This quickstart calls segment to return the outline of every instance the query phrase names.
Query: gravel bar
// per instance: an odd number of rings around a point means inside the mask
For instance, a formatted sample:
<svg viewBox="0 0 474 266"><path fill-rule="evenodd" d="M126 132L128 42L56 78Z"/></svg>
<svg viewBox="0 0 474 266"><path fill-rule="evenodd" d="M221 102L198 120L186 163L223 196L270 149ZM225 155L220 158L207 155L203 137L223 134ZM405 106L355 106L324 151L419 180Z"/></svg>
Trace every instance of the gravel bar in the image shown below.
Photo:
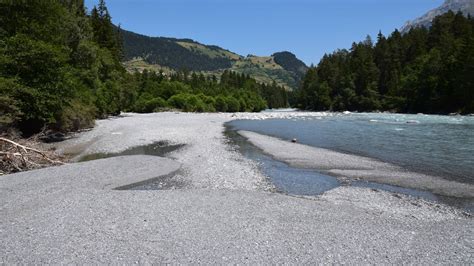
<svg viewBox="0 0 474 266"><path fill-rule="evenodd" d="M246 138L253 144L272 156L293 166L303 168L316 169L341 178L361 179L374 182L410 188L430 191L439 195L455 197L474 198L474 185L447 180L439 177L418 173L408 171L392 164L386 163L370 158L338 152L283 140L247 131L239 131L240 134Z"/></svg>
<svg viewBox="0 0 474 266"><path fill-rule="evenodd" d="M116 157L43 169L0 177L0 263L5 264L138 264L157 263L202 264L309 264L315 263L390 264L473 264L474 223L471 217L453 208L391 193L356 187L338 187L318 197L293 197L268 191L269 185L255 163L246 159L230 146L222 135L223 123L235 118L228 114L188 114L162 113L147 115L128 115L124 118L99 121L97 128L63 144L61 149L86 154L98 152L120 152L130 147L164 141L186 144L185 148L175 151L167 158L140 155ZM177 189L146 191L117 189L171 176L184 180L190 184L186 189Z"/></svg>

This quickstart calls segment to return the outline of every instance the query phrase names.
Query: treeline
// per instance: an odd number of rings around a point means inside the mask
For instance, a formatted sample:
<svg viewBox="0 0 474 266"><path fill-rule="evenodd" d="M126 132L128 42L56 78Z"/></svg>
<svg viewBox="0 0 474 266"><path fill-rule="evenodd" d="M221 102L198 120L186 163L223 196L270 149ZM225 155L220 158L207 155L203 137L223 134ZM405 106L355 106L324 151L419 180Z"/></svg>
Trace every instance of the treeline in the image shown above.
<svg viewBox="0 0 474 266"><path fill-rule="evenodd" d="M61 131L72 131L92 126L95 119L118 114L122 111L150 112L170 108L178 108L187 111L258 111L268 106L273 107L286 106L286 92L281 87L260 85L250 77L228 72L223 73L220 83L216 77L205 78L201 75L186 73L179 73L170 77L157 73L127 73L121 63L123 52L120 30L111 23L111 16L103 0L88 13L82 0L66 0L32 1L0 1L0 131L9 128L18 128L25 134L34 133L45 127ZM267 93L272 90L277 91L278 98Z"/></svg>
<svg viewBox="0 0 474 266"><path fill-rule="evenodd" d="M458 13L449 12L434 19L431 29L415 28L403 35L396 30L388 38L379 33L375 46L369 36L365 41L353 44L351 50L339 50L329 55L325 55L317 66L310 69L304 79L301 89L293 96L296 103L301 109L322 110L335 110L366 111L385 110L410 113L474 113L474 19Z"/></svg>

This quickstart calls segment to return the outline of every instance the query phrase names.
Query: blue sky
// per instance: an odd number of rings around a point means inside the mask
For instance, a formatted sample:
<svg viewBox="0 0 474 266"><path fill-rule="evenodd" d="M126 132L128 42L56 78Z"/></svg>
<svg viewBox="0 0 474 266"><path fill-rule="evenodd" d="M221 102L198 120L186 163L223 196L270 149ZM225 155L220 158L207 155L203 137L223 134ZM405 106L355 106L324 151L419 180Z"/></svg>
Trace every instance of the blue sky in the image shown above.
<svg viewBox="0 0 474 266"><path fill-rule="evenodd" d="M375 38L380 29L385 35L400 27L407 21L423 14L427 11L442 4L443 0L110 0L106 0L113 22L121 24L124 29L147 35L183 38L190 38L205 44L217 45L242 55L253 54L262 56L285 50L292 52L308 64L317 64L322 56L339 48L349 48L352 42L363 40L368 33ZM99 0L86 0L86 4L90 10Z"/></svg>

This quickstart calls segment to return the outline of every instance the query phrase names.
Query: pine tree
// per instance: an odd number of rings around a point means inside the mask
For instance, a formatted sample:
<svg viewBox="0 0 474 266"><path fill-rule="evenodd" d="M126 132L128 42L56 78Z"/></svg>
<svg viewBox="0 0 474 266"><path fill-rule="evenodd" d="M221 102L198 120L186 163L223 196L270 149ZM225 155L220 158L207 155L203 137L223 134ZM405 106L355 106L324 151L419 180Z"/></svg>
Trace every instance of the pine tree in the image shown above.
<svg viewBox="0 0 474 266"><path fill-rule="evenodd" d="M123 57L122 46L122 41L120 33L120 26L117 30L112 23L110 14L107 8L104 0L100 0L98 6L93 8L91 14L91 22L94 34L94 38L96 43L98 43L100 47L105 48L111 51L114 58L118 61Z"/></svg>

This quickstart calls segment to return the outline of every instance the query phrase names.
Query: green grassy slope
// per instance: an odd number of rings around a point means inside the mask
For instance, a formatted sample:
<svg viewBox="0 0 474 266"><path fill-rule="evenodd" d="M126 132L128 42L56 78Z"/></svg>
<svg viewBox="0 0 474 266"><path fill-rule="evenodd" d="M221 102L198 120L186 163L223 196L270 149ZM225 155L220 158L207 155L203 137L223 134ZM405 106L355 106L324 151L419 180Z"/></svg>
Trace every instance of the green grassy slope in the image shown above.
<svg viewBox="0 0 474 266"><path fill-rule="evenodd" d="M247 74L256 79L260 82L269 84L275 82L280 85L285 87L289 90L296 88L307 70L307 66L292 54L288 52L284 52L276 53L271 56L262 57L250 55L246 57L237 54L217 46L207 45L202 44L189 39L179 39L159 37L150 37L123 30L122 34L124 41L125 60L124 65L130 71L142 71L145 69L155 71L162 71L166 73L182 70L201 72L207 75L214 75L218 76L225 70L231 70L240 73Z"/></svg>

